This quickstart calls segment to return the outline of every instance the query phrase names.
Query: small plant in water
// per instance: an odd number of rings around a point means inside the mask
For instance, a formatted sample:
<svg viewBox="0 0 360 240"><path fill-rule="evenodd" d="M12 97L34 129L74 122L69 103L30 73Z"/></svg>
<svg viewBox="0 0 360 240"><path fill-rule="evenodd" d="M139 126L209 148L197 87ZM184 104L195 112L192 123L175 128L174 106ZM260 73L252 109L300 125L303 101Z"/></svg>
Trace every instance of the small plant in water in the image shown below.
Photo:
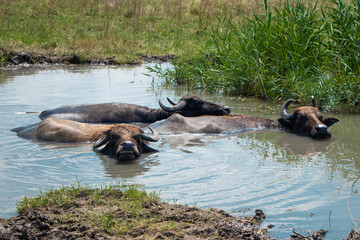
<svg viewBox="0 0 360 240"><path fill-rule="evenodd" d="M4 66L7 61L7 58L2 54L0 54L0 67Z"/></svg>

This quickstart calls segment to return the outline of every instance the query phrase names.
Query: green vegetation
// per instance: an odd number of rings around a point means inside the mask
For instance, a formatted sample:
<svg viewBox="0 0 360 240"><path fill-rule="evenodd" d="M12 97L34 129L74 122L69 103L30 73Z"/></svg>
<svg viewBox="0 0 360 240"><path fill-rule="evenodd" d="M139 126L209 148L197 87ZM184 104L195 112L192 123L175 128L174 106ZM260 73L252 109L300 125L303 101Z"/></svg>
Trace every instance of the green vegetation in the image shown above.
<svg viewBox="0 0 360 240"><path fill-rule="evenodd" d="M25 198L17 204L18 216L4 220L0 218L0 226L2 230L0 234L0 239L98 239L212 239L243 239L247 238L256 239L271 239L266 235L267 229L258 229L260 216L250 216L242 218L236 218L221 210L212 208L205 210L185 205L171 204L160 201L157 193L147 193L136 186L123 184L98 187L81 186L79 183L73 186L63 187L57 190L52 189L33 198Z"/></svg>
<svg viewBox="0 0 360 240"><path fill-rule="evenodd" d="M78 185L64 186L57 190L52 189L46 192L41 192L37 197L31 198L25 197L17 203L17 210L20 215L24 215L34 209L57 209L56 211L61 213L58 217L60 223L77 222L84 222L88 226L94 228L106 229L107 232L119 235L131 234L131 231L147 224L152 223L157 221L156 215L149 215L147 207L148 204L154 204L159 202L158 194L154 192L148 193L140 189L136 186L126 185L105 185L99 188L95 187L84 186ZM159 230L166 228L169 226L159 226ZM76 212L70 209L79 208ZM120 213L122 217L119 217Z"/></svg>
<svg viewBox="0 0 360 240"><path fill-rule="evenodd" d="M7 58L2 54L0 54L0 67L4 65L7 60Z"/></svg>
<svg viewBox="0 0 360 240"><path fill-rule="evenodd" d="M190 88L196 88L233 95L253 96L273 101L294 98L305 104L309 103L311 94L316 97L320 105L327 109L336 109L345 108L349 111L359 111L360 95L360 0L303 1L297 0L268 1L200 0L84 0L75 1L43 0L36 1L7 0L0 3L0 54L11 51L24 51L50 55L75 55L82 59L96 58L101 59L111 58L118 63L138 62L142 55L154 56L177 55L173 69L163 69L159 66L149 69L164 78L166 83L177 84L186 84ZM0 55L0 66L6 62L5 55Z"/></svg>
<svg viewBox="0 0 360 240"><path fill-rule="evenodd" d="M81 185L79 182L75 185L67 186L63 186L56 190L55 189L51 189L45 192L40 192L37 197L32 198L24 197L21 201L17 202L16 208L19 214L22 214L34 208L55 206L70 207L76 202L78 197L82 197L87 196L88 200L94 205L104 205L111 204L107 201L102 197L109 195L117 201L121 201L122 206L129 209L132 208L134 209L146 203L150 202L159 201L160 199L156 192L146 193L146 191L141 189L136 185L128 185L124 184L114 185L105 184L100 187L91 187L87 185Z"/></svg>
<svg viewBox="0 0 360 240"><path fill-rule="evenodd" d="M211 32L211 27L217 23L216 16L223 18L242 19L247 10L256 6L256 2L244 3L231 0L106 0L102 1L96 0L80 0L76 1L66 0L41 0L35 1L13 0L5 0L0 3L0 47L9 51L31 51L43 54L56 54L77 55L84 58L105 58L114 56L116 61L120 63L136 62L143 55L155 56L173 54L177 56L195 51L198 44L209 39Z"/></svg>
<svg viewBox="0 0 360 240"><path fill-rule="evenodd" d="M184 55L174 61L174 69L163 69L159 66L148 69L158 74L168 83L177 84L186 84L190 87L197 88L234 95L254 96L268 100L274 100L294 98L303 103L310 103L310 95L314 95L325 109L334 109L344 107L351 111L358 111L360 103L360 24L360 0L353 0L349 3L339 0L334 0L326 5L306 5L300 1L293 2L287 1L280 6L270 8L265 0L262 12L256 14L245 23L240 24L225 20L220 22L220 28L213 28L212 41L200 48L195 55Z"/></svg>

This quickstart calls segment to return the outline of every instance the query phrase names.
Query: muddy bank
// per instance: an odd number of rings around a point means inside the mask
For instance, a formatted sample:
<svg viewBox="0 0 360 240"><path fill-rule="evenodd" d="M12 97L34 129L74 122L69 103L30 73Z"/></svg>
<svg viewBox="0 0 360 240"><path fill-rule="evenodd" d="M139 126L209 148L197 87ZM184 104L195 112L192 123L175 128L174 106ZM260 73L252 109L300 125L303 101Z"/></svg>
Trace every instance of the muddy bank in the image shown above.
<svg viewBox="0 0 360 240"><path fill-rule="evenodd" d="M46 55L32 52L28 52L20 51L22 52L11 51L7 51L4 49L0 49L0 55L6 60L2 63L4 67L9 66L13 66L31 64L42 64L40 65L49 64L78 64L101 65L120 65L125 63L120 63L115 60L115 56L103 59L91 58L87 58L81 57L77 55L58 55L54 54L50 55ZM154 56L143 55L139 55L139 60L135 60L124 64L137 64L145 62L165 62L174 59L175 57L174 55Z"/></svg>
<svg viewBox="0 0 360 240"><path fill-rule="evenodd" d="M104 228L91 226L85 216L77 221L61 219L68 214L82 215L87 211L80 210L83 206L83 202L81 205L67 209L36 209L23 215L5 220L0 220L0 239L102 239L113 239L117 238L126 239L229 239L271 239L266 235L266 230L254 227L256 221L255 217L250 217L239 219L231 216L220 210L215 209L207 210L201 210L189 207L177 205L172 205L164 203L156 203L146 206L151 213L156 214L159 219L153 226L151 225L133 229L132 234L117 234ZM114 217L128 221L134 216L122 215L121 211L114 209ZM164 230L154 231L150 228L158 228L161 224Z"/></svg>
<svg viewBox="0 0 360 240"><path fill-rule="evenodd" d="M21 211L18 216L7 219L0 219L0 239L120 239L238 239L271 239L267 234L267 229L261 229L257 227L265 216L261 210L257 210L254 216L237 218L219 209L204 210L194 207L165 203L155 199L139 200L142 193L130 194L117 190L107 190L93 194L92 190L78 190L65 194L60 192L61 196L52 194L51 198L38 198L36 204L32 202L25 202L31 208ZM40 206L33 206L40 202Z"/></svg>

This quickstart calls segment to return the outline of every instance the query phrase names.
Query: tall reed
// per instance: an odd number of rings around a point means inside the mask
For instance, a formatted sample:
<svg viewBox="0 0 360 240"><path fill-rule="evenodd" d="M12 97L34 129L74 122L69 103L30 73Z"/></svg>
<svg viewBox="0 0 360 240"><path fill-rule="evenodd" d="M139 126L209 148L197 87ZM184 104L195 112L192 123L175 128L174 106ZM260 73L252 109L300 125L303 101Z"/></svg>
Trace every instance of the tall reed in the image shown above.
<svg viewBox="0 0 360 240"><path fill-rule="evenodd" d="M219 22L220 27L213 30L211 42L203 46L194 57L184 56L174 61L174 71L161 71L159 67L149 70L164 76L171 82L178 84L187 84L193 87L235 95L253 96L271 100L295 98L304 103L309 103L310 95L315 95L327 110L346 105L351 111L359 107L359 81L360 77L359 70L360 63L359 12L360 0L352 0L352 4L348 5L341 0L332 0L333 5L329 7L325 6L321 9L317 4L305 4L300 0L293 2L287 0L280 6L269 6L267 0L265 0L261 12L255 15L242 24L236 24L232 21L225 19Z"/></svg>

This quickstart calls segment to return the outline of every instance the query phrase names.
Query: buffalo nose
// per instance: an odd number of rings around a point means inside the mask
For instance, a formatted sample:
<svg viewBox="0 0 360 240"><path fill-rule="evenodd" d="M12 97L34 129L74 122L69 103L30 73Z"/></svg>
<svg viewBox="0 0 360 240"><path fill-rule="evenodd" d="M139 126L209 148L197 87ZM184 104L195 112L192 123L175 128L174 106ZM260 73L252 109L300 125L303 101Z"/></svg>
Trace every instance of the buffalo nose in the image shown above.
<svg viewBox="0 0 360 240"><path fill-rule="evenodd" d="M132 142L128 141L124 141L124 142L120 144L122 148L123 151L131 151L135 148L135 144Z"/></svg>
<svg viewBox="0 0 360 240"><path fill-rule="evenodd" d="M319 125L315 127L315 129L318 135L319 134L326 134L327 132L327 126L323 125Z"/></svg>
<svg viewBox="0 0 360 240"><path fill-rule="evenodd" d="M228 106L224 106L223 109L227 114L230 114L231 112L231 110Z"/></svg>

